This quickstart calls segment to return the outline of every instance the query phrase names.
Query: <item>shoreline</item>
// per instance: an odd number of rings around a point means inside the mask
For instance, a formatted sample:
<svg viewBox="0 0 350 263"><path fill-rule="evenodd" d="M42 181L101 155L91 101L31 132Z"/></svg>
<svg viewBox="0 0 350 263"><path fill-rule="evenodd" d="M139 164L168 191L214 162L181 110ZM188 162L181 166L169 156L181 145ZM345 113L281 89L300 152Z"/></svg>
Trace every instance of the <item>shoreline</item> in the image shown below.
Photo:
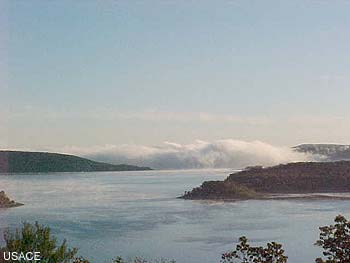
<svg viewBox="0 0 350 263"><path fill-rule="evenodd" d="M176 198L180 199L197 201L228 202L235 202L251 200L339 200L343 201L350 200L350 192L329 192L325 193L301 193L297 194L295 193L277 194L275 193L271 194L267 194L263 196L254 198L185 198L182 196ZM349 195L344 196L345 193Z"/></svg>
<svg viewBox="0 0 350 263"><path fill-rule="evenodd" d="M23 203L13 202L15 203L8 204L0 205L0 209L4 209L17 207L25 205Z"/></svg>
<svg viewBox="0 0 350 263"><path fill-rule="evenodd" d="M350 161L340 161L336 162L302 162L283 164L270 167L248 167L242 171L230 174L226 179L214 181L205 181L199 186L185 192L182 198L191 200L235 200L258 199L350 199ZM344 193L349 193L348 197Z"/></svg>
<svg viewBox="0 0 350 263"><path fill-rule="evenodd" d="M3 208L9 208L18 207L24 205L24 204L16 202L17 201L12 200L6 195L4 191L0 191L0 209Z"/></svg>

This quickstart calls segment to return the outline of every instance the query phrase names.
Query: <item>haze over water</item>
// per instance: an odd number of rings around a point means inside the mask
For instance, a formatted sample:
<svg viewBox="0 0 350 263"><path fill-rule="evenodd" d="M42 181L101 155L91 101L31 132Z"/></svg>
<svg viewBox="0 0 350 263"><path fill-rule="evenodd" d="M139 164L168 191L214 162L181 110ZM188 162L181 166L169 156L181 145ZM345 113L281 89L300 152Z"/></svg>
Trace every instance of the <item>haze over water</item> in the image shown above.
<svg viewBox="0 0 350 263"><path fill-rule="evenodd" d="M316 257L321 255L320 250L312 244L318 239L318 227L332 223L335 216L341 214L350 217L350 201L328 200L315 200L311 201L301 200L254 200L231 203L193 201L177 199L183 192L201 184L205 180L221 180L229 174L231 170L178 170L172 171L120 172L84 173L68 173L0 176L0 184L10 197L25 204L24 206L0 211L0 229L17 227L24 221L41 223L50 226L54 234L61 239L66 238L69 244L79 248L79 254L97 263L103 263L116 256L132 257L137 255L149 258L163 258L174 259L179 263L212 263L219 262L222 253L234 247L239 237L245 235L253 242L261 244L274 240L283 243L291 263L313 262Z"/></svg>

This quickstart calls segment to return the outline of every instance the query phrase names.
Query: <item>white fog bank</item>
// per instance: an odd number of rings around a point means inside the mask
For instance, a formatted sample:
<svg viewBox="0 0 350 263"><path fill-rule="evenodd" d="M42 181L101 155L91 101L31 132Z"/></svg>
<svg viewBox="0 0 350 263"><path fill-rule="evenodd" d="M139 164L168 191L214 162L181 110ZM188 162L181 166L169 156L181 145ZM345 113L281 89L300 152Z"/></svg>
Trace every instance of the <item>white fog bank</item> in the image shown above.
<svg viewBox="0 0 350 263"><path fill-rule="evenodd" d="M95 160L118 164L124 163L142 166L147 166L156 169L183 169L206 168L242 168L247 166L256 165L270 166L282 163L301 161L308 161L312 160L312 156L295 152L291 148L274 146L260 141L247 141L228 139L209 142L198 140L190 144L182 144L167 142L159 146L125 145L108 145L85 149L71 147L65 149L65 152L75 154Z"/></svg>

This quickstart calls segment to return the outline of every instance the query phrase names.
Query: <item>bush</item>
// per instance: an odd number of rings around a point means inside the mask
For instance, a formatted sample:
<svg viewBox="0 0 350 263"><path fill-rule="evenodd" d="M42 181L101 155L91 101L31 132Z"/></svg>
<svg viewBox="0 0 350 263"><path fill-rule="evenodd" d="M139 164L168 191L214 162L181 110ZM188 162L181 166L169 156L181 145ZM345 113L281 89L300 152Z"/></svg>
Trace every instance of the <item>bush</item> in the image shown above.
<svg viewBox="0 0 350 263"><path fill-rule="evenodd" d="M350 223L343 215L338 215L335 219L335 224L327 226L319 227L320 231L319 240L314 244L323 248L323 255L326 259L318 258L314 261L317 263L350 263ZM274 242L268 243L266 247L254 247L249 245L246 237L240 237L239 242L234 251L225 253L222 256L222 263L287 263L287 256L284 255L284 250L282 249L282 245Z"/></svg>
<svg viewBox="0 0 350 263"><path fill-rule="evenodd" d="M236 246L236 250L226 253L222 254L222 263L287 263L287 256L284 255L284 250L282 249L282 245L274 242L266 244L268 245L265 248L260 246L256 247L250 246L246 237L243 236L239 238L240 243Z"/></svg>
<svg viewBox="0 0 350 263"><path fill-rule="evenodd" d="M14 233L6 232L4 238L6 246L0 249L0 252L41 252L41 263L93 263L88 260L81 257L76 257L77 252L77 248L69 248L64 240L61 245L57 245L57 240L52 236L49 228L36 223L32 225L28 223L24 223L22 229L17 229ZM350 263L350 223L345 217L338 215L335 219L335 225L320 227L320 234L319 239L315 244L323 248L323 255L326 259L317 258L315 263ZM240 238L235 250L222 254L221 263L286 263L288 258L285 254L281 244L275 242L267 243L265 247L249 245L247 238L243 236ZM175 263L175 261L162 259L158 260L147 260L139 257L129 260L125 260L120 257L116 257L111 263ZM28 261L10 261L5 263L22 263ZM5 262L0 257L0 263Z"/></svg>
<svg viewBox="0 0 350 263"><path fill-rule="evenodd" d="M77 248L68 248L65 239L61 245L57 245L57 240L51 235L50 228L42 226L37 223L33 225L28 223L24 223L22 229L18 229L13 233L6 231L4 235L6 246L0 250L7 252L40 252L41 263L68 263L72 262L77 252ZM10 261L5 262L13 263L23 262L21 261Z"/></svg>
<svg viewBox="0 0 350 263"><path fill-rule="evenodd" d="M319 239L316 244L324 249L323 255L327 258L326 259L318 258L316 260L317 263L350 263L350 223L344 216L338 215L335 219L335 224L333 225L321 227L319 228L321 232Z"/></svg>

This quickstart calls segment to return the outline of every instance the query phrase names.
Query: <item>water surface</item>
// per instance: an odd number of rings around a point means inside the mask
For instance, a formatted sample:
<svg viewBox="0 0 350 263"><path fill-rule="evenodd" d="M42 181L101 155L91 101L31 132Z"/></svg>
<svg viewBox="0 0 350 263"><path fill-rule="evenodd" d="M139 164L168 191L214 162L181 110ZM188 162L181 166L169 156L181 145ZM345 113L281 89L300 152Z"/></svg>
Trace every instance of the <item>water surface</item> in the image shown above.
<svg viewBox="0 0 350 263"><path fill-rule="evenodd" d="M336 215L341 214L350 217L350 200L251 200L232 203L195 201L176 199L179 195L206 180L221 180L229 174L230 170L186 171L105 172L95 173L67 173L0 176L0 189L4 189L12 199L26 204L21 207L0 210L0 229L13 228L25 221L30 222L38 221L42 224L48 225L59 239L67 238L69 244L79 248L79 253L97 263L102 263L118 255L128 257L139 255L148 258L164 258L174 259L179 263L211 263L220 262L220 254L233 248L239 236L246 235L253 243L260 244L273 240L283 243L289 257L289 263L314 262L314 258L320 255L320 250L313 245L318 236L318 226L330 224Z"/></svg>

